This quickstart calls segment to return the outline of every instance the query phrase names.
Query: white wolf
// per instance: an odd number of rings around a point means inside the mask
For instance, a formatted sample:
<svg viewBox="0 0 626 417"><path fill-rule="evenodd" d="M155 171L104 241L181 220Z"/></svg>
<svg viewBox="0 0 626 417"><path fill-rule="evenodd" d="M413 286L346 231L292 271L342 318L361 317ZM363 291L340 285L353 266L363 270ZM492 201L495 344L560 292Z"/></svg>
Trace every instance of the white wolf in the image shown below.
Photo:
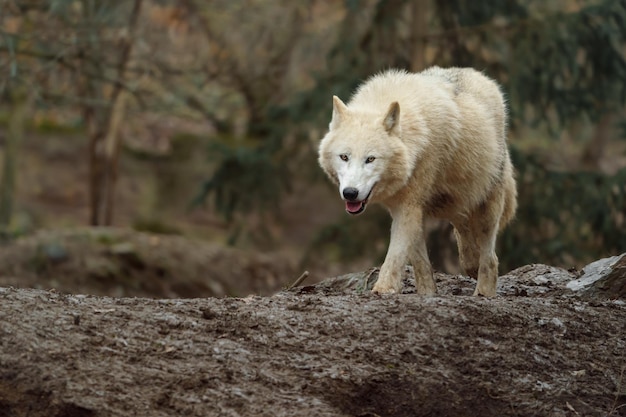
<svg viewBox="0 0 626 417"><path fill-rule="evenodd" d="M373 291L380 293L392 293L401 291L401 276L407 261L413 265L418 294L434 294L436 289L424 239L424 219L428 216L447 219L454 225L461 265L467 274L478 279L474 295L495 296L498 273L498 261L495 251L497 233L513 218L517 205L516 184L506 142L506 108L502 93L495 82L473 69L434 67L419 73L392 70L376 75L360 86L347 105L334 95L333 100L333 113L328 132L319 145L319 163L328 176L338 185L348 213L360 214L369 202L379 202L388 209L393 219L389 249Z"/></svg>

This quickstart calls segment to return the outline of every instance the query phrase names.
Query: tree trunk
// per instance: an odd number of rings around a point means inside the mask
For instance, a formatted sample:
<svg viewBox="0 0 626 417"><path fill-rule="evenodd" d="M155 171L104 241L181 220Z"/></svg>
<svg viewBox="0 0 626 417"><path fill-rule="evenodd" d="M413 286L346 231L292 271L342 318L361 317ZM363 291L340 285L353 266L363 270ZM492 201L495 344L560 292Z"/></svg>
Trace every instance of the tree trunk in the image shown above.
<svg viewBox="0 0 626 417"><path fill-rule="evenodd" d="M112 113L105 143L105 164L104 193L104 225L109 226L113 224L113 218L115 195L115 188L118 176L118 165L120 146L120 130L126 108L127 94L122 93L117 96L112 109Z"/></svg>
<svg viewBox="0 0 626 417"><path fill-rule="evenodd" d="M423 70L426 66L425 54L426 42L426 36L428 33L428 20L429 0L414 0L412 7L411 46L410 56L411 64L411 71L416 72Z"/></svg>
<svg viewBox="0 0 626 417"><path fill-rule="evenodd" d="M90 165L89 195L90 197L90 211L89 224L93 226L100 225L102 194L105 168L104 161L101 155L102 141L102 135L98 132L90 137L89 155Z"/></svg>
<svg viewBox="0 0 626 417"><path fill-rule="evenodd" d="M0 238L7 237L13 212L16 175L17 156L18 144L23 140L24 132L24 127L29 105L27 94L22 87L18 87L10 93L10 104L12 107L9 118L8 132L5 143L2 170L2 177L0 181Z"/></svg>
<svg viewBox="0 0 626 417"><path fill-rule="evenodd" d="M88 25L89 30L87 34L87 46L93 54L93 61L83 60L79 64L80 94L84 102L82 112L88 134L89 142L88 154L89 166L88 192L89 198L89 224L94 226L99 224L103 171L102 156L102 141L104 137L103 129L105 117L102 110L98 106L104 99L99 83L94 77L95 73L100 75L102 68L94 63L102 61L100 40L101 38L94 2L89 0L82 0L83 19Z"/></svg>
<svg viewBox="0 0 626 417"><path fill-rule="evenodd" d="M89 149L90 169L89 193L90 197L90 224L94 226L101 225L111 225L113 220L115 186L117 181L119 148L119 131L124 113L126 100L122 94L126 69L131 55L137 25L143 0L135 0L128 23L128 37L121 41L121 50L116 70L116 77L109 99L110 106L104 112L104 116L98 118L96 110L93 105L87 104L85 111L85 118L90 128L90 145ZM88 86L87 93L88 98L103 97L102 88L99 82L91 79L86 81ZM95 31L91 33L92 47L98 47L99 35ZM88 17L92 22L95 18L93 11L86 8ZM97 74L101 70L94 66L93 73Z"/></svg>

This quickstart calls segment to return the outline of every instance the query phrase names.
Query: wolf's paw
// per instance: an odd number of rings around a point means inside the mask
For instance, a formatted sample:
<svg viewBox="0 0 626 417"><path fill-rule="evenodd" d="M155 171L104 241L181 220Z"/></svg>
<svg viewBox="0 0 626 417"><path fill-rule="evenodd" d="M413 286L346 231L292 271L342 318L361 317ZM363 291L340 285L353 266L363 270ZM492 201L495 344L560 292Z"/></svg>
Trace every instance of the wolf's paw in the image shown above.
<svg viewBox="0 0 626 417"><path fill-rule="evenodd" d="M372 290L372 293L379 294L391 294L400 293L401 289L399 286L396 286L391 284L378 281L374 286Z"/></svg>
<svg viewBox="0 0 626 417"><path fill-rule="evenodd" d="M431 273L427 275L422 277L416 275L415 282L416 294L426 296L430 296L435 295L437 291L435 282Z"/></svg>
<svg viewBox="0 0 626 417"><path fill-rule="evenodd" d="M478 278L478 281L473 296L496 297L497 281L497 276L498 275L494 274L490 277L486 276L482 276Z"/></svg>
<svg viewBox="0 0 626 417"><path fill-rule="evenodd" d="M482 296L491 298L496 296L496 289L494 288L480 288L477 286L473 294L473 296Z"/></svg>

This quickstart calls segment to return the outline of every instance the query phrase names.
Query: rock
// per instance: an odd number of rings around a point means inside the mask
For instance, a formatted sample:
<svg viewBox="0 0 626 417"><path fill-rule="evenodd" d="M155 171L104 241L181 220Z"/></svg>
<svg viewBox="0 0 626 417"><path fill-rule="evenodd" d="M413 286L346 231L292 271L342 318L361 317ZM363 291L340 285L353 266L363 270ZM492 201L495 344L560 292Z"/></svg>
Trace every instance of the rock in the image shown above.
<svg viewBox="0 0 626 417"><path fill-rule="evenodd" d="M110 247L110 253L114 255L121 256L137 256L137 252L135 247L132 243L128 242L124 242L115 244Z"/></svg>
<svg viewBox="0 0 626 417"><path fill-rule="evenodd" d="M569 282L567 288L578 293L582 296L605 299L622 299L626 298L626 254L602 259L591 263L583 268L582 275L578 278Z"/></svg>
<svg viewBox="0 0 626 417"><path fill-rule="evenodd" d="M43 244L38 247L38 252L45 257L45 259L51 262L58 263L64 261L68 258L68 253L65 247L61 243L53 241Z"/></svg>
<svg viewBox="0 0 626 417"><path fill-rule="evenodd" d="M571 294L566 287L569 282L577 276L574 273L558 267L540 264L532 264L520 267L500 277L498 281L498 294L509 296L553 297Z"/></svg>
<svg viewBox="0 0 626 417"><path fill-rule="evenodd" d="M532 264L518 268L499 277L497 294L501 296L516 297L520 296L529 297L553 297L567 295L575 295L565 287L571 280L575 278L576 274L561 268L540 264ZM353 293L365 293L371 291L378 278L379 268L373 268L366 271L356 272L326 279L314 285L293 288L292 291L299 293L342 294ZM436 283L438 296L454 295L459 296L472 296L477 281L465 275L453 275L435 272L434 276ZM404 270L402 294L415 294L415 289L413 268L408 264Z"/></svg>
<svg viewBox="0 0 626 417"><path fill-rule="evenodd" d="M370 291L377 280L379 269L377 268L373 268L369 270L347 274L336 277L328 278L313 286L301 287L304 293L309 292L314 288L318 291L324 293L334 293L353 292L362 293L366 291ZM297 286L294 290L301 291Z"/></svg>

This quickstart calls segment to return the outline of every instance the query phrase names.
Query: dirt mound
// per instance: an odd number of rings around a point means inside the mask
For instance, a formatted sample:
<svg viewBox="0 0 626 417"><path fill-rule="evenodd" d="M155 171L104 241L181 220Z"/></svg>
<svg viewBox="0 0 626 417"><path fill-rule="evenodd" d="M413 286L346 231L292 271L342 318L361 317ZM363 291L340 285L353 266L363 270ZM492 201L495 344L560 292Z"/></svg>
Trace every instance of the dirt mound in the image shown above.
<svg viewBox="0 0 626 417"><path fill-rule="evenodd" d="M373 416L518 416L539 415L562 416L626 416L626 303L620 299L589 299L566 287L579 274L543 265L531 265L501 277L499 298L489 299L468 296L475 283L466 278L438 274L439 296L422 297L412 294L409 280L403 295L376 296L365 290L375 278L376 270L345 276L265 297L160 300L69 295L30 289L0 289L0 415L23 417L134 416Z"/></svg>
<svg viewBox="0 0 626 417"><path fill-rule="evenodd" d="M151 234L112 228L79 228L68 230L47 230L19 239L11 244L0 247L0 286L12 286L25 288L54 289L60 292L121 297L131 296L157 298L245 296L251 294L269 294L274 293L297 276L293 260L283 255L251 253L177 236Z"/></svg>

